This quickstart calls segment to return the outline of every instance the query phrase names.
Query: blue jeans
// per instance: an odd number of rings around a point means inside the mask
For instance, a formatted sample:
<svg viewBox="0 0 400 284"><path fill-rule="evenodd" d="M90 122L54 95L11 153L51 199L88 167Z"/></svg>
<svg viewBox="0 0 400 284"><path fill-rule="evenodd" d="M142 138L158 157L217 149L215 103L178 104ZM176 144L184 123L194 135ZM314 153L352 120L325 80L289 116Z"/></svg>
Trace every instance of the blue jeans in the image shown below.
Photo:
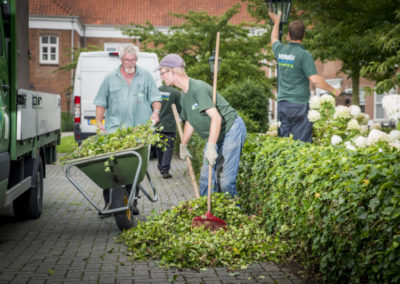
<svg viewBox="0 0 400 284"><path fill-rule="evenodd" d="M309 105L304 105L291 103L286 101L279 101L278 104L278 120L281 123L278 131L280 137L289 137L290 134L292 134L294 140L300 140L306 142L312 142L312 124L307 117L309 109Z"/></svg>
<svg viewBox="0 0 400 284"><path fill-rule="evenodd" d="M213 168L212 192L224 192L229 193L233 197L237 196L236 185L236 177L237 177L241 152L243 146L246 138L246 127L241 117L237 116L237 117L234 123L226 134L223 141L217 144L217 149L218 157ZM200 196L206 196L208 192L208 172L209 166L206 162L205 153L207 146L207 144L203 151L203 163L200 175Z"/></svg>

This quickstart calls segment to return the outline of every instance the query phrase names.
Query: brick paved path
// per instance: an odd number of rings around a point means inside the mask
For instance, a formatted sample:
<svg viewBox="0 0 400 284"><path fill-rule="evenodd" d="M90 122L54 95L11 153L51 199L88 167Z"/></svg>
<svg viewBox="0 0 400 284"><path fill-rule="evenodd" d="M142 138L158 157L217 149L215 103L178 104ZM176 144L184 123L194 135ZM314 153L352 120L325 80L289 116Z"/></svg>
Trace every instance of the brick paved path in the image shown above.
<svg viewBox="0 0 400 284"><path fill-rule="evenodd" d="M153 262L140 262L132 263L128 258L125 245L115 242L115 237L119 234L119 230L113 218L99 218L96 211L72 185L67 179L59 165L47 166L47 175L44 186L44 207L41 219L18 222L11 216L10 209L2 210L0 218L0 283L302 283L300 279L274 263L263 263L251 265L248 269L232 273L223 268L212 268L200 272L189 270L180 271L176 269L165 270L159 267ZM154 184L159 192L159 201L153 204L144 197L139 201L140 219L143 220L153 210L158 211L166 209L194 196L187 170L184 163L174 158L171 173L174 178L163 180L156 169L156 160L151 160L148 168ZM71 173L85 189L101 204L101 190L80 172L76 170Z"/></svg>

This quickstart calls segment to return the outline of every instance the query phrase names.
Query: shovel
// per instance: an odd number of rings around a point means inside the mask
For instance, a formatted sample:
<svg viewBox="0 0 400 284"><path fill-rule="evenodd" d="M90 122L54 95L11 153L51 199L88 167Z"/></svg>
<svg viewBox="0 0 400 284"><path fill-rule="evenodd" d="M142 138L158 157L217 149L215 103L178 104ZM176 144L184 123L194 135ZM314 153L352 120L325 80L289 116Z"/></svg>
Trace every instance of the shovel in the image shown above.
<svg viewBox="0 0 400 284"><path fill-rule="evenodd" d="M194 173L190 157L187 156L186 158L186 162L189 170L189 172L193 186L196 199L200 197L199 190ZM172 104L172 108L175 120L178 130L179 135L181 140L182 140L183 136L182 125L181 127L179 115L175 104Z"/></svg>
<svg viewBox="0 0 400 284"><path fill-rule="evenodd" d="M226 222L216 217L211 214L211 198L212 176L212 165L209 163L208 184L207 208L207 214L194 218L192 222L192 226L199 227L203 226L207 229L212 230L210 231L215 231L222 228L226 230ZM213 104L216 105L216 98L217 80L217 76L219 51L220 33L217 31L216 48L214 67L213 87L212 94Z"/></svg>

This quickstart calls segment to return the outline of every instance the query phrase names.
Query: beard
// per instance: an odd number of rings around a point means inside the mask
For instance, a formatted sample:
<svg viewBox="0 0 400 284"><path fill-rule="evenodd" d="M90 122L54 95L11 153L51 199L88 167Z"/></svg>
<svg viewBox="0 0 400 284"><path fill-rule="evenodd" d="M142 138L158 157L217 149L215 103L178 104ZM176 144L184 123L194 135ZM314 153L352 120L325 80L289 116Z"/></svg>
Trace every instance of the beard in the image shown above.
<svg viewBox="0 0 400 284"><path fill-rule="evenodd" d="M129 68L124 67L124 71L128 74L133 74L135 71L135 67Z"/></svg>

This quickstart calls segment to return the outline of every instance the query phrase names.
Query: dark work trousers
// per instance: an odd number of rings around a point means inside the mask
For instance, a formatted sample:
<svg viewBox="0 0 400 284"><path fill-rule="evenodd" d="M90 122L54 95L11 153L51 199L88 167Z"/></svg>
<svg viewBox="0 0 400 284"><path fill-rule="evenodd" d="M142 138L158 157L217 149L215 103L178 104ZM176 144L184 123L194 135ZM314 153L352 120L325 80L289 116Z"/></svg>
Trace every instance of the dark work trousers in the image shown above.
<svg viewBox="0 0 400 284"><path fill-rule="evenodd" d="M278 137L288 137L292 134L294 140L300 140L306 142L312 142L312 123L308 119L307 115L309 110L309 105L296 104L285 101L279 101L278 104L278 120L280 124L278 131Z"/></svg>
<svg viewBox="0 0 400 284"><path fill-rule="evenodd" d="M166 149L164 152L163 149L157 147L157 151L158 163L157 165L159 170L161 174L164 174L169 173L171 162L171 161L173 154L174 145L175 137L175 133L161 133L161 136L164 141L166 141Z"/></svg>

